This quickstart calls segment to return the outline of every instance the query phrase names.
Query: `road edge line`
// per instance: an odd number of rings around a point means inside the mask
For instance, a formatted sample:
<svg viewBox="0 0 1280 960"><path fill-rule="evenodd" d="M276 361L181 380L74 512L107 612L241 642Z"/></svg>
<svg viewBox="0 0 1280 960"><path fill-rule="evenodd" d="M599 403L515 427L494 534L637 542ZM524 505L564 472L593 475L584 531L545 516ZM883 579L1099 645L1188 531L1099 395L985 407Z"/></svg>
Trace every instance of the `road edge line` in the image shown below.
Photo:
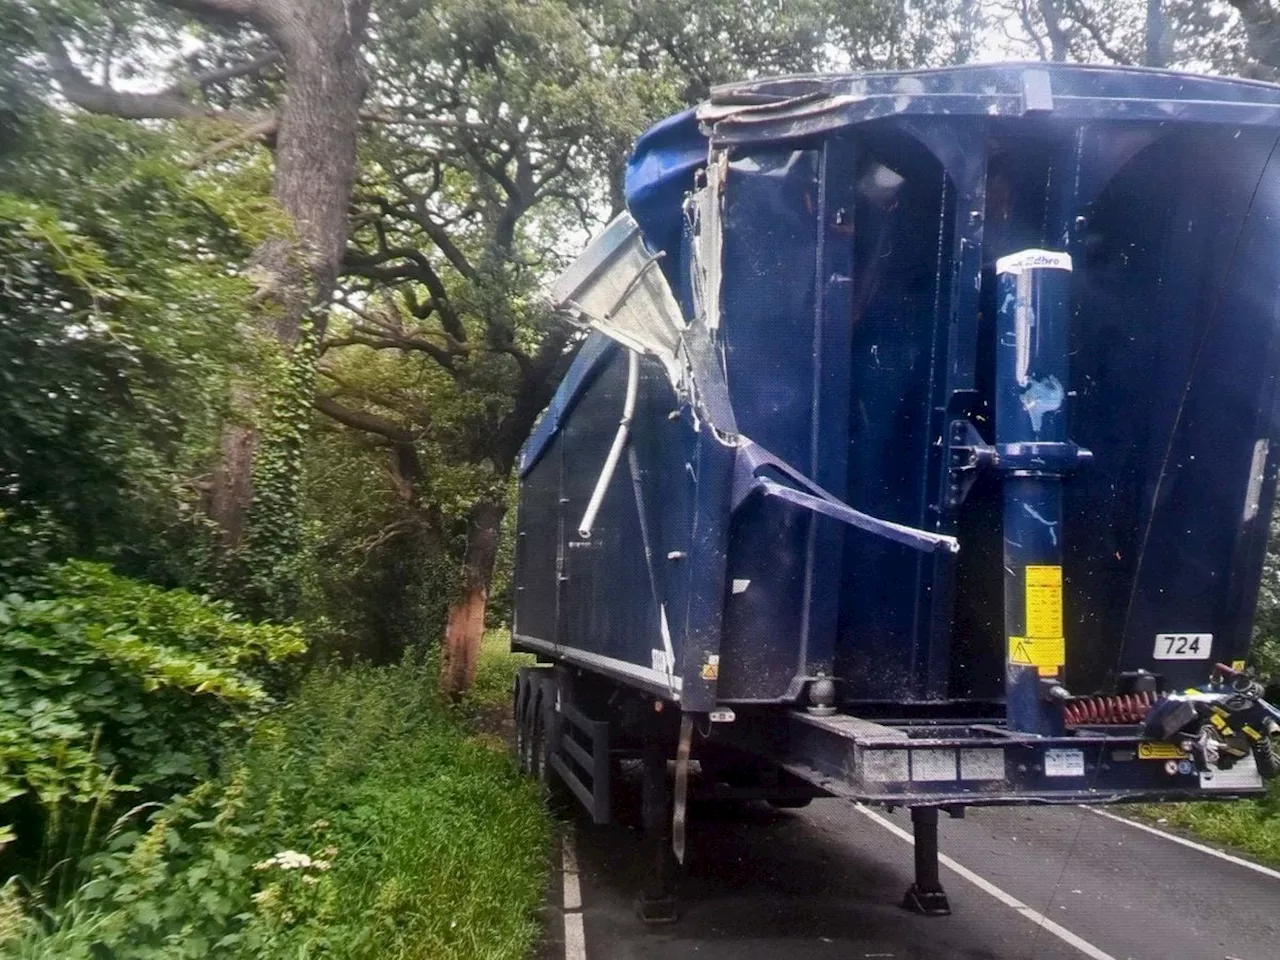
<svg viewBox="0 0 1280 960"><path fill-rule="evenodd" d="M1262 865L1160 829L1156 827L1085 805L1081 807L1094 814L1126 825L1223 860L1280 881L1280 871Z"/></svg>
<svg viewBox="0 0 1280 960"><path fill-rule="evenodd" d="M586 960L585 932L582 911L582 899L578 860L576 852L573 828L571 824L564 834L562 841L562 898L565 960Z"/></svg>
<svg viewBox="0 0 1280 960"><path fill-rule="evenodd" d="M1117 960L1114 957L1060 925L946 855L939 854L939 862L950 870L1054 936L1094 960ZM886 830L914 846L914 835L859 803L854 803L854 809Z"/></svg>

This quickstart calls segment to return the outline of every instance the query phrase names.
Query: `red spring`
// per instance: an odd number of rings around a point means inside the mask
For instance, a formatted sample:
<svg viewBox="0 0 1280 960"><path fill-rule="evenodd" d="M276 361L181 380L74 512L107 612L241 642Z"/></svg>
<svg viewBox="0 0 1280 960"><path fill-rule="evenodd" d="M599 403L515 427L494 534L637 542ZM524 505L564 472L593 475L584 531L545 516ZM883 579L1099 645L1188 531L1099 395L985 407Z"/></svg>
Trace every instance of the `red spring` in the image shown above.
<svg viewBox="0 0 1280 960"><path fill-rule="evenodd" d="M1134 692L1136 693L1077 698L1068 702L1065 708L1065 720L1068 725L1091 724L1132 724L1142 722L1159 697L1154 692Z"/></svg>

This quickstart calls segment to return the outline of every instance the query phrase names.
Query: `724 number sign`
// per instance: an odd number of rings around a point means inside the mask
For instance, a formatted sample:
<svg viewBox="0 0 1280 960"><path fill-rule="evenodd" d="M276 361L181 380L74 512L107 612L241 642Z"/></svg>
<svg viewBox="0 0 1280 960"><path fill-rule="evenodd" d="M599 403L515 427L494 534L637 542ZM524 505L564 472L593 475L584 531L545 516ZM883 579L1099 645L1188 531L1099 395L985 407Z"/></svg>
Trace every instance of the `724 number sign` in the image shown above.
<svg viewBox="0 0 1280 960"><path fill-rule="evenodd" d="M1200 660L1209 659L1211 653L1213 634L1191 634L1164 633L1155 635L1154 660Z"/></svg>

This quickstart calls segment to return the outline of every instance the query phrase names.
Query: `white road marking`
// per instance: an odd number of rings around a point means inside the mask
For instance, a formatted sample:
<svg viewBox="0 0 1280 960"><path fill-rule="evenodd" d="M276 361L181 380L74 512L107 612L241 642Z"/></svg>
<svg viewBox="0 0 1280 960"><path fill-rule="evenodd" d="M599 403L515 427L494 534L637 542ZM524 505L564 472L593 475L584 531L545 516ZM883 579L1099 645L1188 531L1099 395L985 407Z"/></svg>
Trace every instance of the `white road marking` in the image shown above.
<svg viewBox="0 0 1280 960"><path fill-rule="evenodd" d="M564 835L562 851L563 901L563 909L567 911L580 910L582 905L579 870L574 841L573 833L569 832Z"/></svg>
<svg viewBox="0 0 1280 960"><path fill-rule="evenodd" d="M1096 815L1157 836L1175 843L1215 857L1274 879L1280 880L1280 871L1275 870L1213 848L1164 831L1157 828L1091 807L1086 806L1083 808Z"/></svg>
<svg viewBox="0 0 1280 960"><path fill-rule="evenodd" d="M575 846L573 830L571 826L564 836L562 846L562 884L565 960L586 960L585 933L582 912L582 902L578 860Z"/></svg>
<svg viewBox="0 0 1280 960"><path fill-rule="evenodd" d="M578 911L564 914L564 939L566 960L586 960L585 936L582 914Z"/></svg>
<svg viewBox="0 0 1280 960"><path fill-rule="evenodd" d="M1078 950L1092 960L1117 960L1112 956L1058 924L949 857L939 853L939 862L978 888L1025 917L1037 926ZM854 804L854 809L896 836L914 845L914 835L884 817L859 804Z"/></svg>

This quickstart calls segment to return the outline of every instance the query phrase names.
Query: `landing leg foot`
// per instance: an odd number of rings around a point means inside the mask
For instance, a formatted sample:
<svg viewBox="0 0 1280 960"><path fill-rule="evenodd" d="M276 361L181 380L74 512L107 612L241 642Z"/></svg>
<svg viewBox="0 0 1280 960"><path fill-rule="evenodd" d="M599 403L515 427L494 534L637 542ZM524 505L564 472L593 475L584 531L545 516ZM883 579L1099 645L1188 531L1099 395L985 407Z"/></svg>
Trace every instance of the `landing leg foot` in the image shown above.
<svg viewBox="0 0 1280 960"><path fill-rule="evenodd" d="M650 899L643 893L635 900L635 910L638 917L645 925L654 926L673 924L678 920L677 904L674 896L656 899Z"/></svg>
<svg viewBox="0 0 1280 960"><path fill-rule="evenodd" d="M905 893L902 904L904 908L916 914L930 916L946 916L951 914L951 910L947 896L943 890L929 891L921 890L913 883Z"/></svg>
<svg viewBox="0 0 1280 960"><path fill-rule="evenodd" d="M951 913L949 901L941 885L938 867L938 808L911 808L914 838L915 881L907 890L902 903L904 908L920 915L933 916L945 916Z"/></svg>
<svg viewBox="0 0 1280 960"><path fill-rule="evenodd" d="M643 759L644 767L642 809L649 873L642 891L635 904L636 912L641 921L649 925L669 924L676 922L678 914L675 887L677 865L672 847L670 807L671 795L667 775L667 752L663 743L655 742L646 746Z"/></svg>

